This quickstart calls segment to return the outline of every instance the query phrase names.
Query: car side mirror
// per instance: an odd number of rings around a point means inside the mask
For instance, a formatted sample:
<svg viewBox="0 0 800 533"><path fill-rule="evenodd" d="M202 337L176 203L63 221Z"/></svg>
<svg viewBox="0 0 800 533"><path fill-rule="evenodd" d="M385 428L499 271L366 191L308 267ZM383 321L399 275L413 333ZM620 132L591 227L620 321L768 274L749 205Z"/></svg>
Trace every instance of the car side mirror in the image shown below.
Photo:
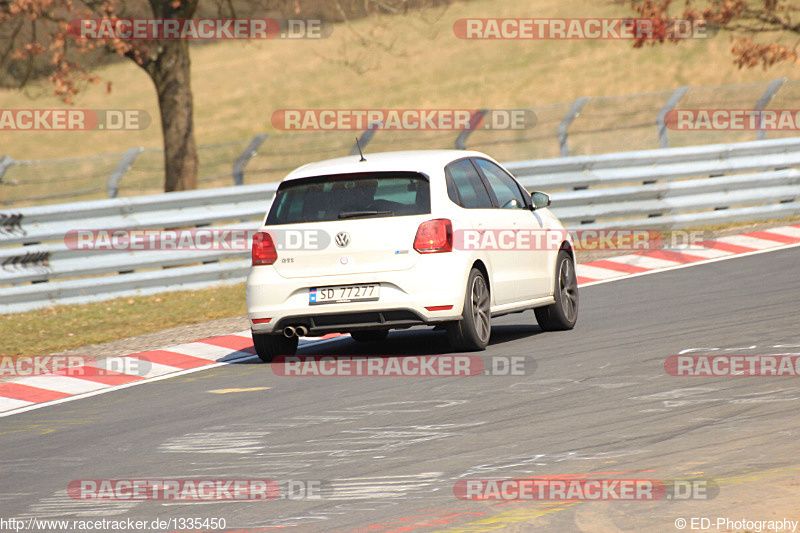
<svg viewBox="0 0 800 533"><path fill-rule="evenodd" d="M551 199L549 195L545 193L541 192L532 192L531 197L533 210L548 207L551 205Z"/></svg>

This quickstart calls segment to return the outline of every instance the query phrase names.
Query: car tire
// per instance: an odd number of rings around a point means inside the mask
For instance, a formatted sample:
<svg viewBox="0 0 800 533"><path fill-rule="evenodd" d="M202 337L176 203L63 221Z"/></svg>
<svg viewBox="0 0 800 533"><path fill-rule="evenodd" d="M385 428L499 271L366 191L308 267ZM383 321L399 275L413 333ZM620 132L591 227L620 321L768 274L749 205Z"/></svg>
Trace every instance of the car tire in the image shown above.
<svg viewBox="0 0 800 533"><path fill-rule="evenodd" d="M294 355L297 349L299 338L295 336L288 338L281 334L252 334L255 348L257 354L262 361L268 363L272 362L276 357Z"/></svg>
<svg viewBox="0 0 800 533"><path fill-rule="evenodd" d="M354 331L350 332L350 336L357 342L380 342L386 339L388 334L388 330L384 329L378 330L364 330Z"/></svg>
<svg viewBox="0 0 800 533"><path fill-rule="evenodd" d="M490 290L484 275L480 270L473 268L469 276L465 295L462 319L449 325L447 329L448 340L452 348L457 351L480 351L485 349L488 344L491 334Z"/></svg>
<svg viewBox="0 0 800 533"><path fill-rule="evenodd" d="M534 309L535 316L540 327L545 331L560 331L573 329L577 321L579 304L577 280L574 262L570 253L562 249L557 256L555 272L555 289L554 293L555 303L547 306Z"/></svg>

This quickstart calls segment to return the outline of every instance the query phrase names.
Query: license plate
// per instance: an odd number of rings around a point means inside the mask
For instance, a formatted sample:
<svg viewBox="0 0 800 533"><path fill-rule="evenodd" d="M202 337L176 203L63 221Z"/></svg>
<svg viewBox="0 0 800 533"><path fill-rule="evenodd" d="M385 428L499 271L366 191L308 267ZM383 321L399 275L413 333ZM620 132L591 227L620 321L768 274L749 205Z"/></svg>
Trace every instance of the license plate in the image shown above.
<svg viewBox="0 0 800 533"><path fill-rule="evenodd" d="M314 305L357 302L368 301L377 301L379 297L380 284L364 284L360 285L334 286L327 287L313 288L309 289L309 305Z"/></svg>

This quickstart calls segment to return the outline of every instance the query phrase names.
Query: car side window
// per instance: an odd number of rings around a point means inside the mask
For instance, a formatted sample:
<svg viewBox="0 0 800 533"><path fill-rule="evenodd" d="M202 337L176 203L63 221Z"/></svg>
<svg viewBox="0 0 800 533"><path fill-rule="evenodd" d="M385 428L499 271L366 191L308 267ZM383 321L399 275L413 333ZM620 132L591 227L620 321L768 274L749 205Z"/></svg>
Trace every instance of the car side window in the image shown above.
<svg viewBox="0 0 800 533"><path fill-rule="evenodd" d="M448 165L445 169L447 181L448 196L453 202L462 207L470 209L483 208L494 208L492 201L480 176L471 162L467 159L462 159Z"/></svg>
<svg viewBox="0 0 800 533"><path fill-rule="evenodd" d="M501 168L490 161L483 159L475 159L475 161L487 179L498 201L499 207L504 208L510 208L523 209L527 208L527 204L519 187L516 181L512 178Z"/></svg>

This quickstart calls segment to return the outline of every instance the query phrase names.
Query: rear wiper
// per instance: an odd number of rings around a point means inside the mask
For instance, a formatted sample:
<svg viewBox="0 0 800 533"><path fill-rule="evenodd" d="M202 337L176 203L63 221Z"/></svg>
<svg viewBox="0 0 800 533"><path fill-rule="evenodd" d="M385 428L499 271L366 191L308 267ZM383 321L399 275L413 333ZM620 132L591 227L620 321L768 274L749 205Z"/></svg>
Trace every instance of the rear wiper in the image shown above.
<svg viewBox="0 0 800 533"><path fill-rule="evenodd" d="M393 211L362 210L363 211L343 211L339 213L338 218L343 219L374 216L381 215L393 215Z"/></svg>

